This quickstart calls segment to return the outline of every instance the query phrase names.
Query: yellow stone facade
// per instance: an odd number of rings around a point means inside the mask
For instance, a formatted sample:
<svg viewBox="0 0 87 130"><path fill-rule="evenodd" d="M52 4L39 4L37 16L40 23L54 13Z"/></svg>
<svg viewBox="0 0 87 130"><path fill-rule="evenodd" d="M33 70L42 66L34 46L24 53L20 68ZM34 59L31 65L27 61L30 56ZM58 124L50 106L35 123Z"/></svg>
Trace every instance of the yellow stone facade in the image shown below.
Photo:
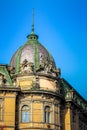
<svg viewBox="0 0 87 130"><path fill-rule="evenodd" d="M74 130L72 129L80 130L79 123L80 123L79 119L79 115L78 110L76 114L74 115L73 116L74 107L72 106L70 101L66 102L66 103L62 101L63 100L61 96L61 100L60 98L59 95L55 93L56 91L56 81L55 81L52 79L41 76L40 79L38 75L40 85L40 89L38 90L36 90L30 91L36 80L36 76L25 76L25 75L21 77L19 76L18 75L16 84L17 86L15 90L15 87L11 88L10 86L0 88L0 103L2 111L1 109L0 113L0 124L1 130L25 130L29 129L34 130L40 129L49 130ZM25 114L26 118L28 118L26 114L28 114L29 117L30 118L24 121L23 122L22 108L25 106L29 107L28 108L28 113ZM73 121L72 122L73 118L75 118L75 123L73 124L72 125ZM85 129L82 130L86 130L86 126ZM47 110L45 109L48 108Z"/></svg>
<svg viewBox="0 0 87 130"><path fill-rule="evenodd" d="M16 102L16 93L14 92L15 93L4 92L2 93L0 93L0 102L1 108L0 109L2 109L0 115L0 127L4 129L5 130L14 130L15 126L15 116Z"/></svg>

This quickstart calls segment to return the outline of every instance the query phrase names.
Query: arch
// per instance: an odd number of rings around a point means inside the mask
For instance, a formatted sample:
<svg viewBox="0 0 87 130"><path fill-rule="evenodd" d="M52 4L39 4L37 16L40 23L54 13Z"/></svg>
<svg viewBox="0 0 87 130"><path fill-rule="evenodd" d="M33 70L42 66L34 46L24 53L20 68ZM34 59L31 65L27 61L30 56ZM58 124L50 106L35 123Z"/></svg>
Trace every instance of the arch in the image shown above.
<svg viewBox="0 0 87 130"><path fill-rule="evenodd" d="M51 106L45 106L44 111L44 122L46 123L50 123L51 119L49 118L51 118L50 107Z"/></svg>
<svg viewBox="0 0 87 130"><path fill-rule="evenodd" d="M21 122L29 122L30 120L30 113L29 106L27 105L23 105L21 109Z"/></svg>

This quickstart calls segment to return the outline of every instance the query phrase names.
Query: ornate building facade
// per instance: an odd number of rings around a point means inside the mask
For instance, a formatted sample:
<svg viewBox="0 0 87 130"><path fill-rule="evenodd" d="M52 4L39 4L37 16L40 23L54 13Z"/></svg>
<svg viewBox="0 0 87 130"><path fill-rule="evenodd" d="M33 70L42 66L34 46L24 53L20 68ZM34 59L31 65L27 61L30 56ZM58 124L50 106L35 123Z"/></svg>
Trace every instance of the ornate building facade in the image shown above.
<svg viewBox="0 0 87 130"><path fill-rule="evenodd" d="M12 57L9 65L1 64L0 65L0 130L87 130L87 102L64 78L61 78L61 69L57 68L54 60L50 53L47 50L38 40L38 36L34 33L34 25L32 25L32 31L30 35L28 35L28 39L26 43L17 50Z"/></svg>

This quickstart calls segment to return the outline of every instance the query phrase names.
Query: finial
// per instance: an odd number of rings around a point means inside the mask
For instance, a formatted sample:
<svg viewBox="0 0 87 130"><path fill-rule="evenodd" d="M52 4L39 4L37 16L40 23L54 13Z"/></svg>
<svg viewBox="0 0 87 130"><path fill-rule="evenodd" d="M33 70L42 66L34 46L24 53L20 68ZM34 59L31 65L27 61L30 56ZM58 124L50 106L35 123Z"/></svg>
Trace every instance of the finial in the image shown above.
<svg viewBox="0 0 87 130"><path fill-rule="evenodd" d="M31 34L26 37L30 40L37 40L38 38L38 34L37 36L34 32L34 7L32 10L32 27Z"/></svg>
<svg viewBox="0 0 87 130"><path fill-rule="evenodd" d="M34 34L34 7L32 10L32 34Z"/></svg>

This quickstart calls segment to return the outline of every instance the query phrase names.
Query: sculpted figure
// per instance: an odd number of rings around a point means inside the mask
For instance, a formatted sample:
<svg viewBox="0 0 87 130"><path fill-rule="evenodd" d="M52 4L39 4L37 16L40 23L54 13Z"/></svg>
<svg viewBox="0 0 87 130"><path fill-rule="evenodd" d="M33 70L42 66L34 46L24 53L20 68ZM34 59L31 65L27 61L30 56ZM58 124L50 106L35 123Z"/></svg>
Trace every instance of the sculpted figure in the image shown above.
<svg viewBox="0 0 87 130"><path fill-rule="evenodd" d="M21 64L20 65L20 73L29 73L33 72L33 64L32 63L28 63L28 61L27 60L23 60L25 61Z"/></svg>
<svg viewBox="0 0 87 130"><path fill-rule="evenodd" d="M46 58L44 57L41 61L41 62L38 69L35 71L39 72L42 71L40 72L44 71L42 72L47 73L50 71L49 62L48 58Z"/></svg>
<svg viewBox="0 0 87 130"><path fill-rule="evenodd" d="M15 72L15 68L11 66L8 66L8 70L11 76L13 76L13 75Z"/></svg>
<svg viewBox="0 0 87 130"><path fill-rule="evenodd" d="M54 76L60 77L61 72L59 68L57 70L55 67L52 60L51 62L48 58L49 57L44 58L46 57L42 58L41 62L38 69L37 68L36 72L42 72L46 74L52 74Z"/></svg>
<svg viewBox="0 0 87 130"><path fill-rule="evenodd" d="M56 69L53 69L53 71L59 78L61 74L61 72L60 68Z"/></svg>

